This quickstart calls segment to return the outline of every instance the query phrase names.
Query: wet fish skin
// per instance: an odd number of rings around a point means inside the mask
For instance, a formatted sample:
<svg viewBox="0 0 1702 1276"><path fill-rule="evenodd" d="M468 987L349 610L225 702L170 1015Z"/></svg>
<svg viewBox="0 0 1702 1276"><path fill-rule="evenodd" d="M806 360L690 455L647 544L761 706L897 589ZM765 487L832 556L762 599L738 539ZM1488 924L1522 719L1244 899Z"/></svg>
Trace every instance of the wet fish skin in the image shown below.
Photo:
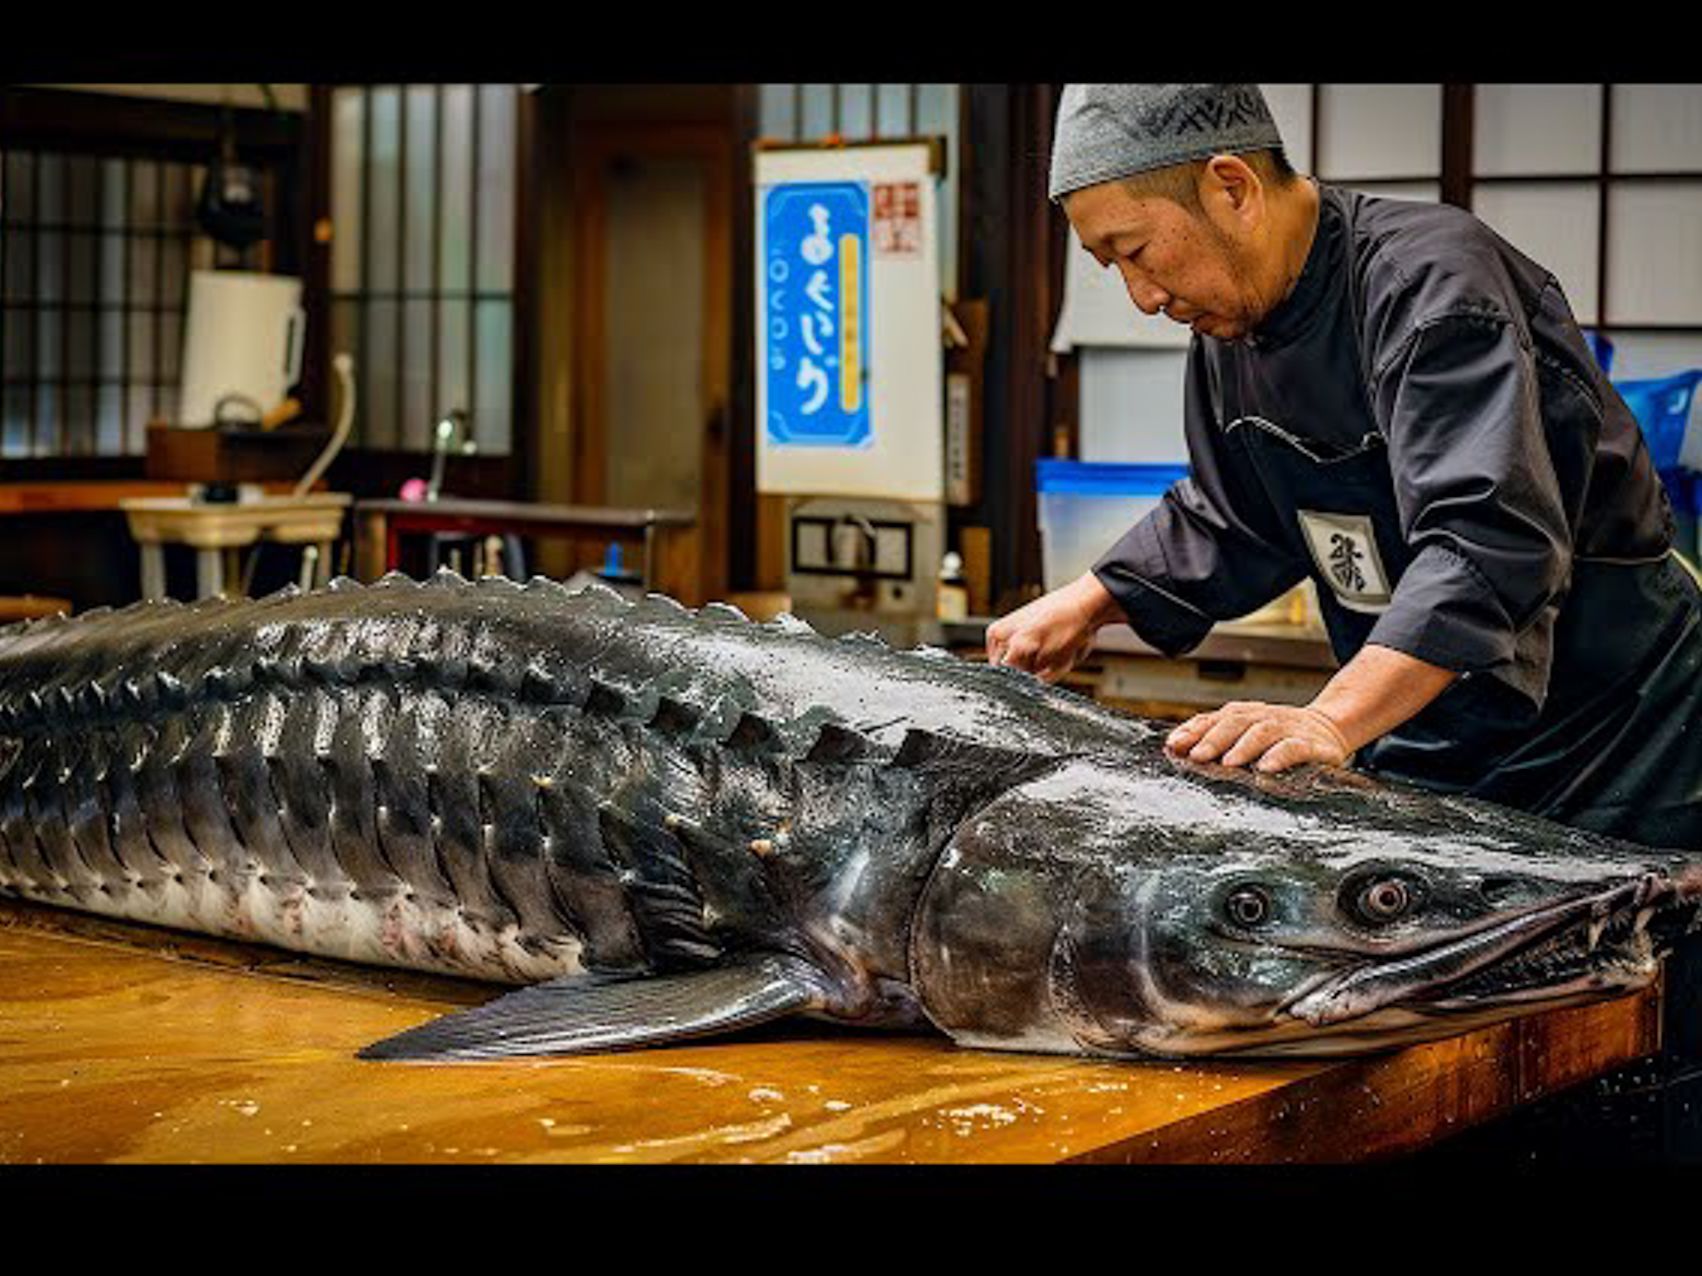
<svg viewBox="0 0 1702 1276"><path fill-rule="evenodd" d="M759 626L716 604L693 613L658 595L633 606L611 592L440 575L239 602L147 605L0 631L0 894L330 955L532 986L371 1048L372 1057L460 1058L644 1045L809 1011L856 1023L934 1024L967 1045L1119 1055L1348 1053L1437 1036L1534 1008L1621 992L1652 979L1660 951L1695 921L1702 880L1695 857L1627 846L1496 808L1315 770L1268 778L1169 758L1159 730L1022 675L856 637L830 641L790 618ZM1368 920L1356 898L1395 881L1401 915ZM1229 907L1236 892L1269 908L1255 925Z"/></svg>
<svg viewBox="0 0 1702 1276"><path fill-rule="evenodd" d="M1382 784L1351 773L1315 768L1278 776L1186 763L1108 767L1104 758L1083 758L1008 791L975 812L948 844L912 927L912 982L931 1019L961 1043L986 1047L1126 1056L1337 1056L1435 1039L1525 1013L1619 995L1648 985L1664 952L1698 925L1702 896L1702 857L1615 841L1486 803ZM1365 901L1390 882L1400 883L1404 905L1386 919L1368 914ZM1230 901L1248 891L1264 902L1258 921L1241 921Z"/></svg>
<svg viewBox="0 0 1702 1276"><path fill-rule="evenodd" d="M0 889L32 900L346 957L519 983L578 973L647 974L697 967L739 950L782 947L834 971L841 1014L914 1017L914 1007L887 1005L907 976L904 925L933 861L963 809L1063 752L1083 722L1127 743L1148 731L1020 676L892 651L864 636L831 642L791 619L759 627L726 607L693 613L656 596L635 608L608 590L571 595L551 582L466 581L446 572L422 585L402 577L250 602L156 604L15 628L0 643ZM999 736L983 749L929 729L969 723Z"/></svg>

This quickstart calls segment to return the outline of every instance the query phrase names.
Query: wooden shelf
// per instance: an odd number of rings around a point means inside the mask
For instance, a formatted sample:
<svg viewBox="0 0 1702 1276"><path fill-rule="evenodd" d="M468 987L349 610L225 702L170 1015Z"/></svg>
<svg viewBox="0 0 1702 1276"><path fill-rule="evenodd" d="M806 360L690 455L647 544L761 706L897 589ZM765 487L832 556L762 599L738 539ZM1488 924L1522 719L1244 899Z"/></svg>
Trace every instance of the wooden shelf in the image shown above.
<svg viewBox="0 0 1702 1276"><path fill-rule="evenodd" d="M76 482L48 481L0 483L0 514L55 514L98 511L118 511L125 500L185 499L191 486L183 480L93 480ZM260 485L269 493L285 493L293 489L293 482L271 482Z"/></svg>

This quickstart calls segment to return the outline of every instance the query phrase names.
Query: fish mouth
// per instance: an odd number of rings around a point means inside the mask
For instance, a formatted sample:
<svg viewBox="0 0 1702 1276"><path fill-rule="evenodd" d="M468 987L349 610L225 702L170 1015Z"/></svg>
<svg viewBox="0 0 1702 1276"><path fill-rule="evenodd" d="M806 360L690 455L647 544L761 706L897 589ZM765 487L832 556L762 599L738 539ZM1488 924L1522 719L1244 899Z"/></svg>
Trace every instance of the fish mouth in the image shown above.
<svg viewBox="0 0 1702 1276"><path fill-rule="evenodd" d="M1702 870L1691 869L1676 877L1653 871L1593 894L1535 907L1418 952L1387 961L1361 965L1297 992L1279 1011L1277 1016L1301 1020L1318 1030L1395 1006L1428 1015L1460 1014L1524 1002L1541 1003L1616 994L1643 985L1656 971L1660 954L1696 923L1702 904Z"/></svg>

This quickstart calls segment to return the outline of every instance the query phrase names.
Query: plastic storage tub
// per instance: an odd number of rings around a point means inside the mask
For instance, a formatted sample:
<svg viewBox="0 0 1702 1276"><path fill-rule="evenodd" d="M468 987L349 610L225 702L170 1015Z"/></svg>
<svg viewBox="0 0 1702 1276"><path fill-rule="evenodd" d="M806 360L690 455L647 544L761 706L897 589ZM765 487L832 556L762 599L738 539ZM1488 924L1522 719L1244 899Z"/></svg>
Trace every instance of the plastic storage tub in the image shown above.
<svg viewBox="0 0 1702 1276"><path fill-rule="evenodd" d="M1679 467L1684 447L1686 428L1697 383L1702 380L1702 369L1690 369L1664 378L1614 381L1613 385L1638 421L1656 468L1664 472Z"/></svg>
<svg viewBox="0 0 1702 1276"><path fill-rule="evenodd" d="M1165 490L1189 473L1186 465L1086 462L1044 458L1036 463L1036 472L1044 581L1049 592L1081 576L1131 527L1158 504Z"/></svg>
<svg viewBox="0 0 1702 1276"><path fill-rule="evenodd" d="M1616 381L1613 385L1636 417L1652 459L1669 497L1676 524L1676 547L1694 562L1698 561L1699 547L1698 503L1702 501L1697 474L1682 466L1686 432L1698 383L1702 381L1702 369L1691 369L1663 378Z"/></svg>

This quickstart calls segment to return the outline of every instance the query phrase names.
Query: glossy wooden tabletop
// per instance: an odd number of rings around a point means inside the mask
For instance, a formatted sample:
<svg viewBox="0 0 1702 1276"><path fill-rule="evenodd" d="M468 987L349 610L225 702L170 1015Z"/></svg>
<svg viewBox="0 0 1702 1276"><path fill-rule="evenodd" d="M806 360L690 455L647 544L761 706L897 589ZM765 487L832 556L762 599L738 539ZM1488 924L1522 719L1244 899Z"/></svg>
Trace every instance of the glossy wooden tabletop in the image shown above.
<svg viewBox="0 0 1702 1276"><path fill-rule="evenodd" d="M715 1043L633 1053L497 1064L428 1065L362 1062L354 1054L361 1045L498 991L487 986L311 961L276 952L0 901L0 1162L953 1162L1350 1160L1407 1150L1652 1050L1657 1043L1659 991L1523 1020L1375 1058L1337 1063L1129 1063L963 1050L929 1036L870 1035L807 1021Z"/></svg>

